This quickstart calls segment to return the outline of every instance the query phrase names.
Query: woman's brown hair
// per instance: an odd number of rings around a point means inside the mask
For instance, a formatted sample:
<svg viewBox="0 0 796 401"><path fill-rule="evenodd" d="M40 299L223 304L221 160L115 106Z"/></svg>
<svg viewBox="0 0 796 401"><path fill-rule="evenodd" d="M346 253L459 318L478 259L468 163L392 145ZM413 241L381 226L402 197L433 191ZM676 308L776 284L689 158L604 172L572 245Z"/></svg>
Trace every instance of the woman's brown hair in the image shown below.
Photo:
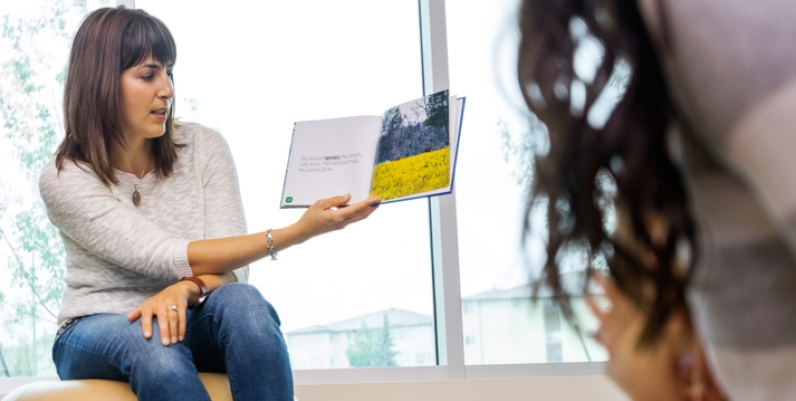
<svg viewBox="0 0 796 401"><path fill-rule="evenodd" d="M539 198L547 199L545 213L548 226L547 260L544 267L544 278L567 310L569 306L556 260L570 244L585 246L592 256L603 255L617 286L645 311L648 319L641 338L641 343L650 343L658 338L670 314L676 310L686 310L685 289L696 259L694 223L688 209L687 193L679 171L673 162L667 142L667 130L675 112L657 55L646 30L635 0L525 0L520 13L520 41L518 57L518 80L527 106L547 126L549 145L547 153L534 156L535 175L526 209L525 236L529 233L530 215ZM604 52L591 83L575 74L574 55L577 43L570 30L572 22L583 26L603 44ZM601 94L609 87L612 75L620 59L631 67L624 95L602 128L588 121L589 112ZM609 233L604 225L606 196L611 198L625 236ZM575 81L585 88L585 102L580 112L573 114L569 91ZM606 194L597 182L606 175L615 181L616 194ZM682 266L682 249L690 249L691 258Z"/></svg>
<svg viewBox="0 0 796 401"><path fill-rule="evenodd" d="M61 169L65 160L85 162L90 166L105 185L118 182L113 168L112 149L115 144L127 146L121 128L120 118L122 114L121 77L122 72L143 62L150 56L165 66L173 65L176 60L176 45L168 28L158 19L141 10L133 10L120 6L116 8L104 8L94 11L83 21L74 38L67 71L64 98L65 136L56 153L56 166ZM174 108L171 107L167 118L165 134L152 140L152 154L156 173L160 178L171 175L177 156L176 150L178 146L173 140L174 124Z"/></svg>

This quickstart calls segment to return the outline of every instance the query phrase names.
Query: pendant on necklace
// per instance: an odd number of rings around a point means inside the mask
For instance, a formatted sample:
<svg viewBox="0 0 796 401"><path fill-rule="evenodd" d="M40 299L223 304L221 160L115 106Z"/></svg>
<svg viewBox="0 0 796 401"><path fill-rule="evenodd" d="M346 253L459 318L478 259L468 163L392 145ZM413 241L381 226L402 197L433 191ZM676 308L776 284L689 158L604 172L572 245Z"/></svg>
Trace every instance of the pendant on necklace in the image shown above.
<svg viewBox="0 0 796 401"><path fill-rule="evenodd" d="M133 205L137 207L140 203L141 198L136 185L134 185L135 190L132 196Z"/></svg>

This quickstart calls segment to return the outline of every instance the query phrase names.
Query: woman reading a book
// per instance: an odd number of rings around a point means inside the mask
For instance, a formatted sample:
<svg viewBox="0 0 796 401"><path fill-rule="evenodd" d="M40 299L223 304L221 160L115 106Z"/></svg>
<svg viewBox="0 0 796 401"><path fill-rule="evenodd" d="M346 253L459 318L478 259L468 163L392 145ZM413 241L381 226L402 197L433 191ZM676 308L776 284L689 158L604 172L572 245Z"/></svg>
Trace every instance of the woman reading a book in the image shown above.
<svg viewBox="0 0 796 401"><path fill-rule="evenodd" d="M795 141L796 67L795 27L796 3L789 0L711 2L706 0L558 1L524 0L521 13L518 79L528 107L547 125L550 149L537 156L533 194L547 197L548 243L545 277L560 296L562 292L555 256L569 245L586 246L594 257L601 254L608 262L611 280L600 279L614 305L609 311L594 307L602 326L596 336L609 350L608 373L635 399L718 399L720 392L735 400L796 400L796 190L790 183L796 175ZM625 92L604 124L590 112L602 93L612 84L612 75L620 64L629 66ZM573 56L580 42L598 39L605 50L593 71L576 64ZM692 369L697 374L684 381L683 367L698 365L704 354L709 369ZM617 218L616 230L606 229L603 217L613 209ZM711 386L710 374L719 387Z"/></svg>
<svg viewBox="0 0 796 401"><path fill-rule="evenodd" d="M59 329L52 353L60 379L105 379L128 381L139 400L210 400L196 372L227 372L235 400L293 400L290 363L275 310L247 280L249 263L311 238L369 217L378 201L377 197L343 208L350 198L346 195L315 202L294 225L247 235L234 163L227 144L218 133L199 125L174 123L172 69L177 56L174 40L164 23L142 11L121 7L96 10L83 21L74 38L67 72L64 101L66 133L54 159L42 171L39 187L51 221L60 231L66 251L67 287L58 319Z"/></svg>

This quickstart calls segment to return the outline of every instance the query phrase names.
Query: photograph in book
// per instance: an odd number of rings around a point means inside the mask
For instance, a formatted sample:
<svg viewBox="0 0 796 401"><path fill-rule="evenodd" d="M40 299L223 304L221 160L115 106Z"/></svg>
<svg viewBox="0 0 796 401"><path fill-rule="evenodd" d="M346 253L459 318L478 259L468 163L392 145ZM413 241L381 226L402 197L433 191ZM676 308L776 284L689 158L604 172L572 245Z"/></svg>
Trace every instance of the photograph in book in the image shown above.
<svg viewBox="0 0 796 401"><path fill-rule="evenodd" d="M441 92L391 108L382 116L382 133L377 146L378 151L374 169L370 192L370 196L379 196L384 201L447 187L450 185L450 140L448 130L449 121L448 98L447 92Z"/></svg>

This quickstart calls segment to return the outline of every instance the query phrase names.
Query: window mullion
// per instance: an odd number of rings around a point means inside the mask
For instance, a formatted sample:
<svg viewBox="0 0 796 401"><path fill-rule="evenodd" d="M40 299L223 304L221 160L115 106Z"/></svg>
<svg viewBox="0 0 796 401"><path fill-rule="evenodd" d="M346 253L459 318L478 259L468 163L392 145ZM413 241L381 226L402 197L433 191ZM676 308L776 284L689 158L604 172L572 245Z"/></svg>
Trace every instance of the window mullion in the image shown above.
<svg viewBox="0 0 796 401"><path fill-rule="evenodd" d="M449 379L464 379L464 359L462 327L461 298L459 276L458 245L455 192L453 194L429 198L430 225L432 246L432 262L438 361L439 365L447 365ZM421 28L421 42L424 94L426 95L449 88L445 10L444 0L419 0Z"/></svg>

